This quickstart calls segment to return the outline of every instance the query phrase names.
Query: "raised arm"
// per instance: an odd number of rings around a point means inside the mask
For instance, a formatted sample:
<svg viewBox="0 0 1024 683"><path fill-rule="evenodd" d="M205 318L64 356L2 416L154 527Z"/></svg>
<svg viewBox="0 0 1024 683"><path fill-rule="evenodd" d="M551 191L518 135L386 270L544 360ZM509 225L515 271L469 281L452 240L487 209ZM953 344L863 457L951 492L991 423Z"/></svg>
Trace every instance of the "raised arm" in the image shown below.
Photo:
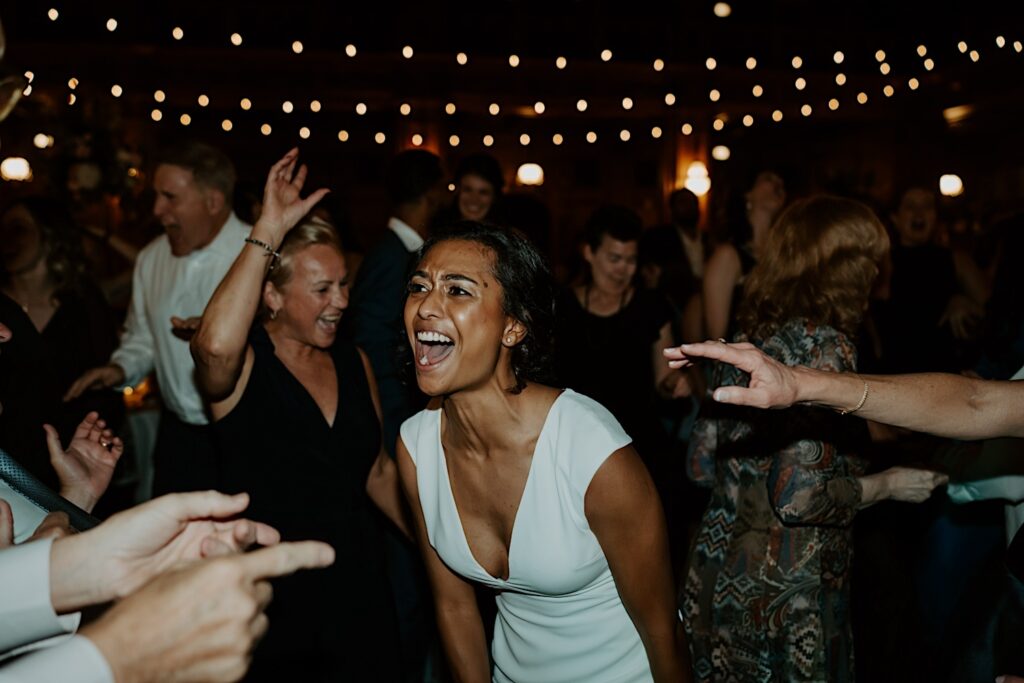
<svg viewBox="0 0 1024 683"><path fill-rule="evenodd" d="M585 497L585 515L606 557L624 606L637 629L645 648L656 683L690 681L690 672L687 651L677 617L669 558L666 524L657 492L645 467L633 448L627 445L613 453L601 466L591 481Z"/></svg>
<svg viewBox="0 0 1024 683"><path fill-rule="evenodd" d="M214 402L223 401L242 391L244 387L239 386L248 345L248 334L261 300L263 280L274 257L260 244L247 243L208 303L198 328L190 343L191 352L196 362L196 376L200 389ZM276 252L287 232L326 194L327 189L320 189L303 199L299 197L307 174L305 164L296 168L298 149L292 149L270 169L265 186L263 211L251 234L251 239L263 243Z"/></svg>
<svg viewBox="0 0 1024 683"><path fill-rule="evenodd" d="M416 539L423 556L434 599L436 617L454 683L487 683L491 680L488 653L482 620L472 586L445 565L429 542L417 488L416 467L400 437L396 449L400 480L413 517Z"/></svg>
<svg viewBox="0 0 1024 683"><path fill-rule="evenodd" d="M934 373L886 376L823 372L803 367L785 367L747 343L731 344L709 341L664 350L671 367L683 367L702 357L729 363L752 375L749 387L720 387L714 390L713 399L720 402L764 408L783 408L798 403L817 404L841 411L856 412L857 417L945 437L963 439L979 439L1003 436L1024 437L1024 382L978 380L957 375Z"/></svg>

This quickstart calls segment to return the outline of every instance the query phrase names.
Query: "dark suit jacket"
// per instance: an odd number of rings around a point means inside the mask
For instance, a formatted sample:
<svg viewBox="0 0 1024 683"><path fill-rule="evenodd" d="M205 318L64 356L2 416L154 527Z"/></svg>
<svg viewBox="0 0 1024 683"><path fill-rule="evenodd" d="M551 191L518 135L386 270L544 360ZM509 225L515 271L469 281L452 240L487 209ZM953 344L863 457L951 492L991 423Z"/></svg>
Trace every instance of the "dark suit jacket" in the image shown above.
<svg viewBox="0 0 1024 683"><path fill-rule="evenodd" d="M379 389L383 419L383 437L386 450L393 457L401 423L426 404L425 398L418 390L410 371L412 356L404 331L403 312L408 273L414 258L394 232L388 229L378 243L368 252L359 269L351 294L349 306L344 316L344 334L365 352L371 363Z"/></svg>

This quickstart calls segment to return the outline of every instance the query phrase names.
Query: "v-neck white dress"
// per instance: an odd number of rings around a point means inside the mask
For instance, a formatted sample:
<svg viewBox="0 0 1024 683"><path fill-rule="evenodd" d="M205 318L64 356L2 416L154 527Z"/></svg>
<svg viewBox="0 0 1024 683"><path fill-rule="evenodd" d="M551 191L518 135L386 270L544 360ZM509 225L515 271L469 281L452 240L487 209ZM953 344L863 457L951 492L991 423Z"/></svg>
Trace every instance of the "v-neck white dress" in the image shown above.
<svg viewBox="0 0 1024 683"><path fill-rule="evenodd" d="M418 490L429 540L445 564L461 576L497 589L497 613L492 650L494 663L493 680L500 683L639 683L653 680L643 643L619 596L608 563L584 513L584 497L595 472L614 451L632 442L613 416L597 402L567 389L553 403L538 439L512 533L509 552L509 579L503 580L490 576L472 555L453 495L440 436L441 410L423 410L401 426L401 437L416 466Z"/></svg>

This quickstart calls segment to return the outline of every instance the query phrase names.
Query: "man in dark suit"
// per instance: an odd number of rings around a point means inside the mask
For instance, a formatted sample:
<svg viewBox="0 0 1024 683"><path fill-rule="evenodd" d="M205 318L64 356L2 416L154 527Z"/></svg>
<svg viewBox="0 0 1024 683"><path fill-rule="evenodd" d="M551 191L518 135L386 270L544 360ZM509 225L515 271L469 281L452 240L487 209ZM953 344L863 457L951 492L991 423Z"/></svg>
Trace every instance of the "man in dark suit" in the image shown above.
<svg viewBox="0 0 1024 683"><path fill-rule="evenodd" d="M349 307L343 319L347 336L368 355L377 381L383 417L383 437L386 450L393 457L401 423L426 404L425 397L418 391L414 379L405 373L402 358L412 356L404 333L403 314L407 277L415 255L427 235L429 225L446 197L445 179L440 159L426 150L406 150L393 159L386 175L386 188L392 212L384 236L367 254L360 267L351 294ZM416 550L394 532L389 534L387 546L388 566L399 619L404 675L406 681L422 681L426 657L433 633L433 619L430 607L430 594Z"/></svg>

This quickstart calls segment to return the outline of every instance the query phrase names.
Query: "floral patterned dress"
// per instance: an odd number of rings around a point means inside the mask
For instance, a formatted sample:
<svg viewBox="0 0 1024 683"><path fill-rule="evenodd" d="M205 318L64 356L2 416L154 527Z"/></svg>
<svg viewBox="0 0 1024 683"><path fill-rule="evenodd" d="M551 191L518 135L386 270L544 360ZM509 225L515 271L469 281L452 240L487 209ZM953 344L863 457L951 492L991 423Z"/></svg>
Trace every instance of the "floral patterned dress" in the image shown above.
<svg viewBox="0 0 1024 683"><path fill-rule="evenodd" d="M708 402L695 428L687 470L692 480L713 490L694 544L680 605L692 653L697 681L853 681L853 654L849 607L849 584L853 520L861 499L860 475L864 466L849 454L867 434L862 421L819 408L799 406L782 411L761 411ZM759 346L764 352L783 363L840 372L855 369L856 351L848 338L831 328L792 319ZM731 366L719 364L711 387L748 384L749 376Z"/></svg>

